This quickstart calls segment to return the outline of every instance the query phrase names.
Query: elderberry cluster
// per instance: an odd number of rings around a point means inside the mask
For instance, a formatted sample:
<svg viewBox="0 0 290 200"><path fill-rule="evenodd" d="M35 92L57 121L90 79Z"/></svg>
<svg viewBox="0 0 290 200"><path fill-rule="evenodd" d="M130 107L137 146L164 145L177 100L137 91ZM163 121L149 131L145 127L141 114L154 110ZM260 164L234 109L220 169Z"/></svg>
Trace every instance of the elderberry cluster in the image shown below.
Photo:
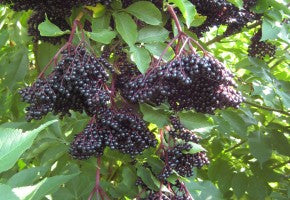
<svg viewBox="0 0 290 200"><path fill-rule="evenodd" d="M53 112L55 115L60 114L61 117L68 114L69 116L69 110L72 110L81 112L85 111L89 116L93 116L101 108L107 105L110 99L109 93L104 84L108 79L109 75L106 71L105 68L113 70L110 64L104 59L95 57L82 46L75 47L70 45L68 48L62 51L61 59L51 73L46 77L40 77L34 84L19 91L22 97L22 100L30 104L26 109L28 113L26 117L28 121L41 119L44 116L49 112Z"/></svg>
<svg viewBox="0 0 290 200"><path fill-rule="evenodd" d="M102 155L104 148L107 146L112 149L116 149L123 153L131 155L133 157L142 153L146 149L150 147L155 147L157 143L154 134L150 132L144 120L137 115L133 113L132 109L112 109L104 108L99 111L96 117L93 122L90 122L85 130L79 134L75 136L75 140L71 143L70 154L76 159L86 159L92 156L97 156Z"/></svg>
<svg viewBox="0 0 290 200"><path fill-rule="evenodd" d="M170 149L169 149L165 151L165 155L161 158L166 164L162 172L158 177L161 180L165 180L172 174L173 174L174 169L180 176L188 177L193 176L193 168L195 167L200 168L205 165L209 164L209 162L205 152L199 152L194 154L190 154L189 152L193 146L189 143L185 143L183 144L179 144Z"/></svg>
<svg viewBox="0 0 290 200"><path fill-rule="evenodd" d="M199 143L200 138L191 131L185 128L181 123L179 118L174 116L170 116L171 126L169 132L168 130L169 135L178 143L172 147L165 148L161 158L165 163L162 173L158 175L158 179L165 181L175 170L178 174L182 176L189 177L193 175L193 168L195 167L200 168L204 165L210 164L205 152L199 152L194 154L190 153L194 143Z"/></svg>
<svg viewBox="0 0 290 200"><path fill-rule="evenodd" d="M262 36L262 31L260 28L259 30L251 39L251 43L248 49L248 52L249 56L254 57L261 59L262 59L267 55L269 55L271 57L273 57L275 55L276 51L276 46L268 42L264 41L260 41Z"/></svg>
<svg viewBox="0 0 290 200"><path fill-rule="evenodd" d="M152 104L159 105L166 101L169 103L171 109L177 111L194 109L198 112L213 114L216 109L223 109L227 107L233 107L237 108L243 100L241 93L235 90L236 84L233 78L233 74L221 63L215 59L207 56L201 57L195 53L191 55L179 57L167 64L151 69L144 75L129 78L127 74L131 74L127 71L125 75L121 74L120 76L125 76L119 83L122 96L133 103L141 102L148 102Z"/></svg>
<svg viewBox="0 0 290 200"><path fill-rule="evenodd" d="M202 37L202 33L209 31L211 27L223 25L229 25L224 35L230 35L238 31L243 27L249 22L259 19L261 16L254 13L250 11L250 8L256 5L257 1L244 0L244 5L243 9L239 9L232 4L225 0L190 0L195 5L197 12L202 15L207 17L205 21L201 26L197 27L192 27L191 30L195 32L198 37Z"/></svg>
<svg viewBox="0 0 290 200"><path fill-rule="evenodd" d="M0 0L0 4L6 4L10 5L13 10L18 11L23 11L32 10L34 11L28 21L28 32L31 37L33 35L34 41L41 40L49 42L55 44L60 42L62 38L66 38L68 36L50 37L46 37L40 36L40 33L38 29L38 25L44 21L46 15L50 21L58 26L62 31L69 29L70 25L66 22L65 18L70 16L74 7L85 6L94 6L98 3L103 3L101 4L107 5L111 3L111 0L72 0L74 1L68 0L22 0Z"/></svg>
<svg viewBox="0 0 290 200"><path fill-rule="evenodd" d="M170 119L170 121L172 125L172 129L168 132L171 137L179 139L186 141L184 142L190 142L199 143L200 139L200 137L196 135L193 131L187 129L181 124L180 119L174 116L171 116Z"/></svg>

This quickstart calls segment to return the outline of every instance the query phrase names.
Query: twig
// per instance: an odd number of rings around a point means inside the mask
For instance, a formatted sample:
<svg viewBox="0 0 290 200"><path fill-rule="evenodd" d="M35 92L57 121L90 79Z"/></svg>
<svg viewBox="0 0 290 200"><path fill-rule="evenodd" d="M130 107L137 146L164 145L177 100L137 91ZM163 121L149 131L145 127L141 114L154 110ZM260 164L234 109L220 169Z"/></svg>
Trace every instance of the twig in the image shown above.
<svg viewBox="0 0 290 200"><path fill-rule="evenodd" d="M279 59L272 67L270 67L271 70L275 68L285 60L286 62L285 58L283 58Z"/></svg>
<svg viewBox="0 0 290 200"><path fill-rule="evenodd" d="M277 57L274 57L267 62L268 65L273 62L276 58ZM282 51L286 52L290 47L290 45L287 45L285 49Z"/></svg>
<svg viewBox="0 0 290 200"><path fill-rule="evenodd" d="M207 46L212 44L216 42L220 42L221 40L228 37L229 36L223 35L219 35L217 36L211 40L206 43ZM248 26L247 28L250 29L254 28L261 24L260 20L259 22L258 20L257 22L253 24ZM243 31L241 30L232 34L233 35L237 34Z"/></svg>
<svg viewBox="0 0 290 200"><path fill-rule="evenodd" d="M37 42L33 42L33 52L35 59L35 67L39 75L41 72L41 71L38 61L38 42L36 41Z"/></svg>
<svg viewBox="0 0 290 200"><path fill-rule="evenodd" d="M276 169L284 166L285 165L289 164L290 162L290 160L288 160L286 161L276 165L272 166L271 169Z"/></svg>
<svg viewBox="0 0 290 200"><path fill-rule="evenodd" d="M233 150L247 142L246 140L242 140L242 141L238 143L226 150L224 151L227 152L232 151Z"/></svg>
<svg viewBox="0 0 290 200"><path fill-rule="evenodd" d="M269 107L265 106L262 106L260 105L252 102L246 101L243 103L248 104L255 107L270 111L278 112L284 114L288 116L290 116L290 113L286 111L282 110Z"/></svg>

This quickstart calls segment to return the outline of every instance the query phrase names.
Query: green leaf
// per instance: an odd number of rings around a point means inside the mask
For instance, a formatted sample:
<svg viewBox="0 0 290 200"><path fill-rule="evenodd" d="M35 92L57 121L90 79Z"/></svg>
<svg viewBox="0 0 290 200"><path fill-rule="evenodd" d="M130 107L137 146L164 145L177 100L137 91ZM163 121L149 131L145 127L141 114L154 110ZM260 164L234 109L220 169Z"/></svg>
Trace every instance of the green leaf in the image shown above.
<svg viewBox="0 0 290 200"><path fill-rule="evenodd" d="M162 23L162 18L161 14L159 10L153 3L145 1L139 1L134 3L127 8L126 7L126 11L133 15L139 19L151 25L158 25Z"/></svg>
<svg viewBox="0 0 290 200"><path fill-rule="evenodd" d="M92 20L92 31L95 32L99 30L108 29L110 25L111 14L107 13L101 16L102 17L94 18Z"/></svg>
<svg viewBox="0 0 290 200"><path fill-rule="evenodd" d="M250 199L261 200L265 200L266 195L267 196L265 184L262 180L257 177L252 177L249 179L247 191L249 195Z"/></svg>
<svg viewBox="0 0 290 200"><path fill-rule="evenodd" d="M221 191L226 192L231 186L232 179L233 175L233 169L229 161L224 159L225 158L218 158L217 160L213 161L210 165L208 169L208 174L209 178L213 181L217 181L218 183L218 185Z"/></svg>
<svg viewBox="0 0 290 200"><path fill-rule="evenodd" d="M129 14L122 12L117 12L113 13L113 14L116 25L116 28L119 33L123 39L129 46L133 45L136 41L138 36L137 27L136 23L134 21Z"/></svg>
<svg viewBox="0 0 290 200"><path fill-rule="evenodd" d="M8 180L7 184L12 187L15 188L15 187L19 187L31 185L37 180L41 178L47 171L49 169L48 165L47 167L42 167L42 166L40 167L35 167L26 169L19 172L15 174Z"/></svg>
<svg viewBox="0 0 290 200"><path fill-rule="evenodd" d="M205 115L199 113L195 113L192 111L186 111L178 113L178 115L180 118L181 123L187 128L196 132L202 133L206 133L211 131L215 126L211 123Z"/></svg>
<svg viewBox="0 0 290 200"><path fill-rule="evenodd" d="M150 170L142 166L138 166L137 169L137 174L148 187L153 190L158 191L160 186L160 184L158 180L154 177Z"/></svg>
<svg viewBox="0 0 290 200"><path fill-rule="evenodd" d="M0 60L0 76L5 77L5 79L3 79L3 84L11 89L13 89L17 82L23 81L28 71L29 67L28 51L25 47L21 47L16 49L16 50L3 55Z"/></svg>
<svg viewBox="0 0 290 200"><path fill-rule="evenodd" d="M31 186L22 187L16 188L13 189L13 192L22 200L37 200L42 199L47 195L51 194L57 191L60 187L62 185L78 175L79 174L72 174L70 175L63 175L55 176L47 178L47 177L35 185Z"/></svg>
<svg viewBox="0 0 290 200"><path fill-rule="evenodd" d="M240 9L244 8L243 7L243 0L226 0L229 2L233 4Z"/></svg>
<svg viewBox="0 0 290 200"><path fill-rule="evenodd" d="M192 20L191 26L196 27L197 27L203 24L204 22L207 18L207 16L201 16L203 15L196 14L193 21Z"/></svg>
<svg viewBox="0 0 290 200"><path fill-rule="evenodd" d="M222 111L222 116L232 127L238 134L240 137L245 138L247 137L247 126L242 117L239 116L237 112L229 111Z"/></svg>
<svg viewBox="0 0 290 200"><path fill-rule="evenodd" d="M194 19L196 14L197 14L195 7L190 1L186 0L169 0L169 2L174 3L180 10L186 22L187 28L190 28L191 24L192 23Z"/></svg>
<svg viewBox="0 0 290 200"><path fill-rule="evenodd" d="M122 171L122 179L123 177L122 183L124 183L128 189L129 188L135 186L136 178L137 180L136 171L134 171L130 168L128 167L124 167Z"/></svg>
<svg viewBox="0 0 290 200"><path fill-rule="evenodd" d="M199 181L195 182L193 181L185 183L186 186L192 196L195 200L220 200L224 199L221 193L212 182L211 182L207 180L205 181Z"/></svg>
<svg viewBox="0 0 290 200"><path fill-rule="evenodd" d="M55 45L45 42L40 42L42 43L38 45L36 53L36 57L35 58L40 69L42 70L49 62L55 55L59 49L60 47L60 45Z"/></svg>
<svg viewBox="0 0 290 200"><path fill-rule="evenodd" d="M164 126L169 124L168 113L161 109L156 108L151 106L147 104L140 104L140 109L143 114L143 119L148 122L155 124L160 128L161 128Z"/></svg>
<svg viewBox="0 0 290 200"><path fill-rule="evenodd" d="M263 21L262 26L262 36L261 41L263 41L271 39L277 39L278 37L279 32L280 34L280 29L274 24L276 23L269 20L266 17Z"/></svg>
<svg viewBox="0 0 290 200"><path fill-rule="evenodd" d="M245 173L238 173L234 175L232 181L232 185L234 194L240 199L245 193L247 189L248 181L248 179Z"/></svg>
<svg viewBox="0 0 290 200"><path fill-rule="evenodd" d="M5 45L9 38L9 34L7 29L2 30L4 31L1 30L0 35L0 49Z"/></svg>
<svg viewBox="0 0 290 200"><path fill-rule="evenodd" d="M1 199L6 200L19 200L19 199L13 192L11 187L7 185L3 184L0 183L0 195Z"/></svg>
<svg viewBox="0 0 290 200"><path fill-rule="evenodd" d="M63 155L67 153L68 151L68 147L66 145L59 143L53 146L50 146L50 148L46 150L41 158L41 164L42 166L49 165L53 163Z"/></svg>
<svg viewBox="0 0 290 200"><path fill-rule="evenodd" d="M290 146L290 144L286 136L282 133L276 132L276 131L270 134L271 139L270 139L272 146L273 144L273 149L277 150L277 152L281 154L286 156L290 156L290 150L289 152Z"/></svg>
<svg viewBox="0 0 290 200"><path fill-rule="evenodd" d="M167 46L165 43L154 43L150 44L146 44L144 45L145 47L148 51L159 59L159 57L160 57ZM173 59L175 55L173 50L170 46L167 51L166 51L162 57L162 60L167 61L169 61Z"/></svg>
<svg viewBox="0 0 290 200"><path fill-rule="evenodd" d="M138 41L142 43L162 42L165 41L168 37L169 33L165 28L158 26L147 26L143 28L139 31Z"/></svg>
<svg viewBox="0 0 290 200"><path fill-rule="evenodd" d="M272 153L271 145L270 145L265 136L258 131L254 132L249 137L249 145L251 154L256 158L257 158L260 163L264 163L266 161L271 157Z"/></svg>
<svg viewBox="0 0 290 200"><path fill-rule="evenodd" d="M57 26L51 22L46 17L46 20L38 25L38 30L40 31L40 35L42 36L55 37L70 33L70 31L69 30L63 31Z"/></svg>
<svg viewBox="0 0 290 200"><path fill-rule="evenodd" d="M132 53L132 58L135 63L136 63L137 67L142 74L146 74L145 73L149 67L150 66L151 58L149 53L145 48L141 47L132 46L131 45L130 50Z"/></svg>
<svg viewBox="0 0 290 200"><path fill-rule="evenodd" d="M93 32L86 32L89 38L90 38L95 41L100 43L107 44L111 43L112 39L114 39L116 36L116 32L108 30L109 29L99 29L101 30L96 30Z"/></svg>
<svg viewBox="0 0 290 200"><path fill-rule="evenodd" d="M150 166L151 166L152 170L155 174L157 174L161 173L162 170L164 165L163 161L158 157L156 156L152 157L154 156L151 156L147 158L147 161Z"/></svg>
<svg viewBox="0 0 290 200"><path fill-rule="evenodd" d="M0 168L0 172L6 171L7 170L11 168L17 161L20 157L32 144L38 133L40 132L48 126L57 121L55 119L54 121L50 121L42 125L38 128L31 131L23 132L22 131L18 129L4 128L0 128L0 164L1 162Z"/></svg>
<svg viewBox="0 0 290 200"><path fill-rule="evenodd" d="M188 151L182 151L182 153L187 154L194 154L202 151L206 151L206 149L205 149L199 144L192 142L186 142L191 145L191 149Z"/></svg>

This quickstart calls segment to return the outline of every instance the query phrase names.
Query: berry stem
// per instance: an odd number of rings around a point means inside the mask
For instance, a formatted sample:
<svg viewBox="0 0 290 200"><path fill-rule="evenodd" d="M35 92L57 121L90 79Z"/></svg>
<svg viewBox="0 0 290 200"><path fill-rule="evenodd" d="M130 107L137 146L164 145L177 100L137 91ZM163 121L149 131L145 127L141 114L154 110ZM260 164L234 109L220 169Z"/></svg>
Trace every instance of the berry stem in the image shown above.
<svg viewBox="0 0 290 200"><path fill-rule="evenodd" d="M92 200L93 197L96 192L99 192L100 194L101 195L102 195L101 192L103 190L100 187L100 177L101 161L101 157L98 157L97 160L97 164L96 179L96 183L94 188L90 194L89 198L88 199L88 200ZM102 197L101 197L102 199L104 198Z"/></svg>
<svg viewBox="0 0 290 200"><path fill-rule="evenodd" d="M167 8L168 10L168 11L172 17L174 21L177 28L179 34L182 33L182 29L180 23L176 14L173 8L174 7L170 5L169 4Z"/></svg>
<svg viewBox="0 0 290 200"><path fill-rule="evenodd" d="M167 45L166 47L161 54L156 65L155 64L156 67L159 66L159 65L161 61L161 60L165 54L174 42L175 41L180 37L180 34L177 34Z"/></svg>
<svg viewBox="0 0 290 200"><path fill-rule="evenodd" d="M73 25L70 36L68 42L69 43L71 43L74 37L74 35L76 31L78 25L80 21L84 14L83 12L80 12L76 18L75 19L73 23Z"/></svg>
<svg viewBox="0 0 290 200"><path fill-rule="evenodd" d="M43 77L43 76L45 72L52 63L53 61L57 60L58 56L63 50L69 46L69 44L67 43L62 47L61 47L57 53L55 55L44 68L41 72L38 77L38 79Z"/></svg>

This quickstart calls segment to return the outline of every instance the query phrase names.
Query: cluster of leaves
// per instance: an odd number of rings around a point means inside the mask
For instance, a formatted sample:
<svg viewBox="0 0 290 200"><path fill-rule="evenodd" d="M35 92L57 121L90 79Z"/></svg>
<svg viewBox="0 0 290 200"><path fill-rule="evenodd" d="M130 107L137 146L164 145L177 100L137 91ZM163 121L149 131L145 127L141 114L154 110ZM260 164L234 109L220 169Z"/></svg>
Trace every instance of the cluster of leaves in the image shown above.
<svg viewBox="0 0 290 200"><path fill-rule="evenodd" d="M216 116L200 114L193 111L184 111L177 113L183 126L202 137L201 144L207 151L210 162L209 166L198 170L194 169L193 176L188 180L174 173L166 180L171 184L175 184L177 179L183 182L194 199L242 199L288 199L289 149L289 94L290 90L289 83L288 53L289 39L287 32L289 24L285 23L290 13L284 1L267 0L258 2L252 11L263 15L262 21L254 26L262 29L261 41L272 41L277 48L275 57L261 60L247 56L247 45L256 31L246 28L241 32L231 36L217 35L215 30L210 31L200 39L200 43L221 61L227 63L238 77L238 87L248 99L239 110L228 109L216 112ZM67 153L74 134L83 130L89 120L86 115L73 112L70 118L66 117L62 120L50 121L56 118L49 114L45 119L31 123L25 122L24 109L26 104L19 101L18 89L32 83L60 47L43 42L35 44L27 34L27 21L31 12L15 12L4 6L0 6L0 103L1 107L0 114L0 196L6 199L46 199L48 194L54 199L86 199L95 186L96 158L85 161L75 161ZM146 73L152 56L159 58L166 46L165 42L169 42L169 35L176 34L176 26L172 25L173 31L165 29L170 21L161 7L156 7L148 1L133 1L124 8L118 1L113 1L110 8L99 6L91 8L94 16L85 16L82 21L87 20L91 22L91 31L85 32L94 50L101 54L103 44L108 44L110 51L109 59L114 63L120 56L120 50L128 54L141 73ZM132 158L115 150L106 147L103 154L100 170L101 177L100 186L111 199L134 199L141 190L135 183L139 178L154 194L160 190L160 182L155 175L161 172L164 162L156 156L156 149L152 148L145 150L143 154ZM138 108L143 114L143 119L149 123L149 129L159 137L158 130L169 124L169 117L171 112L165 103L156 108L142 102ZM180 11L180 18L184 23L184 30L189 33L189 28L203 23L204 17L197 13L193 4L186 0L178 1L170 0ZM39 28L41 34L51 37L67 34L47 20ZM170 60L175 56L172 47L163 56L163 61ZM165 187L161 187L162 193L168 194L173 193ZM219 26L217 33L223 33L227 27ZM74 19L78 10L73 10L70 19ZM121 50L114 47L124 41ZM243 1L235 0L230 2L239 3Z"/></svg>

